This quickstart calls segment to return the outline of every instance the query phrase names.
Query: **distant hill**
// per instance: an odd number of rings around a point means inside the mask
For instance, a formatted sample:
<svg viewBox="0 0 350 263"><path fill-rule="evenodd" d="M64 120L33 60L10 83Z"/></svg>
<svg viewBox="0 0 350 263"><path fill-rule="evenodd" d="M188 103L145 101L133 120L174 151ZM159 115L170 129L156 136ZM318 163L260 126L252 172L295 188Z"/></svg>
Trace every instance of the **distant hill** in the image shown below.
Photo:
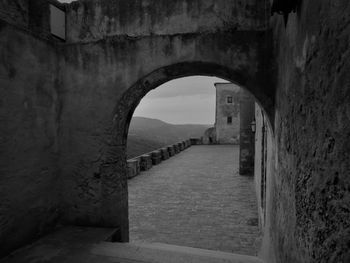
<svg viewBox="0 0 350 263"><path fill-rule="evenodd" d="M187 139L191 137L201 137L204 133L207 128L211 127L211 125L182 124L181 125L171 124L164 122L160 120L142 117L133 117L129 129L127 151L128 159L151 151L176 142Z"/></svg>

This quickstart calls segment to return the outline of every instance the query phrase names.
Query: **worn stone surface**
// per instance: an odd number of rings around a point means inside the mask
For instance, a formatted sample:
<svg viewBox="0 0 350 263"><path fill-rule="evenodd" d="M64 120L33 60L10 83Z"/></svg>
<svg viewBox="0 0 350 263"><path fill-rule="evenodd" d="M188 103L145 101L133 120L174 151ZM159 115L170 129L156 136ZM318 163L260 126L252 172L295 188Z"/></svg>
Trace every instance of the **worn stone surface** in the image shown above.
<svg viewBox="0 0 350 263"><path fill-rule="evenodd" d="M266 15L264 11L265 2L257 0L236 1L226 0L174 0L170 2L166 0L81 0L72 4L67 7L68 40L72 42L87 41L101 39L107 36L122 35L134 36L147 35L166 35L185 34L195 32L209 32L226 29L231 29L245 31L251 30L256 31L266 29Z"/></svg>
<svg viewBox="0 0 350 263"><path fill-rule="evenodd" d="M238 174L239 146L212 146L193 146L182 153L173 157L139 176L129 181L129 199L130 241L155 242L160 242L172 244L253 255L257 254L259 236L257 207L254 190L254 182L252 177L243 177Z"/></svg>
<svg viewBox="0 0 350 263"><path fill-rule="evenodd" d="M298 8L298 12L289 16L287 26L285 26L282 16L274 15L271 22L274 31L276 64L278 68L276 101L275 140L276 159L274 163L276 174L270 178L269 205L267 213L271 238L265 241L273 247L269 255L275 255L275 262L349 262L350 258L350 179L349 175L350 167L350 103L350 50L349 46L350 26L350 2L346 0L331 1L303 0Z"/></svg>

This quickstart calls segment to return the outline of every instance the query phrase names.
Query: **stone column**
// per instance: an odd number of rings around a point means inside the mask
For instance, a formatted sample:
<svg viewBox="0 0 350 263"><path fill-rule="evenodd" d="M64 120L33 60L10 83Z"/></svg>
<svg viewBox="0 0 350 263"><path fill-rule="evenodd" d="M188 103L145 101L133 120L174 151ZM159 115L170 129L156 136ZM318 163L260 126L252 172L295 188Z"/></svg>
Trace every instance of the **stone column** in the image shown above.
<svg viewBox="0 0 350 263"><path fill-rule="evenodd" d="M253 96L245 90L241 89L240 98L240 154L239 158L240 163L239 172L242 175L254 175L254 147L255 149L254 134L251 125L254 120L255 112L255 100Z"/></svg>

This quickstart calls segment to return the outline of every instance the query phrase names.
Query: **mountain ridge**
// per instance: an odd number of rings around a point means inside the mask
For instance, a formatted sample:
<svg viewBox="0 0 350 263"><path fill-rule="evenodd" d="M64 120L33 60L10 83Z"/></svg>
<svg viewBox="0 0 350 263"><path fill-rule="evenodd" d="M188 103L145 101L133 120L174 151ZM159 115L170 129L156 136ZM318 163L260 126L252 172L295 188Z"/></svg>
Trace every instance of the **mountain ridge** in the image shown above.
<svg viewBox="0 0 350 263"><path fill-rule="evenodd" d="M194 137L200 137L204 135L205 130L213 125L199 124L172 124L158 119L143 117L134 116L130 123L128 137L127 148L127 152L128 158L132 158L145 153L165 146L171 144Z"/></svg>

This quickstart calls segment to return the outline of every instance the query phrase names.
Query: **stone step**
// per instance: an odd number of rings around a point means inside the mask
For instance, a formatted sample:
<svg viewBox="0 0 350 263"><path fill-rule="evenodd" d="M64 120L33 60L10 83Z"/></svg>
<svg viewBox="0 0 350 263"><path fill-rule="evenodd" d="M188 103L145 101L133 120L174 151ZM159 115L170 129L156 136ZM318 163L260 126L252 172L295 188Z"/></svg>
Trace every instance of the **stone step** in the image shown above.
<svg viewBox="0 0 350 263"><path fill-rule="evenodd" d="M118 243L103 242L93 245L90 253L97 256L104 256L109 258L118 259L122 262L136 262L169 263L263 263L263 261L256 257L217 251L208 250L189 247L185 247L160 243Z"/></svg>
<svg viewBox="0 0 350 263"><path fill-rule="evenodd" d="M202 249L157 243L125 243L107 242L107 240L113 240L116 233L116 229L106 228L72 227L63 227L27 246L21 248L4 258L0 259L0 263L102 263L199 263L264 263L256 257Z"/></svg>

